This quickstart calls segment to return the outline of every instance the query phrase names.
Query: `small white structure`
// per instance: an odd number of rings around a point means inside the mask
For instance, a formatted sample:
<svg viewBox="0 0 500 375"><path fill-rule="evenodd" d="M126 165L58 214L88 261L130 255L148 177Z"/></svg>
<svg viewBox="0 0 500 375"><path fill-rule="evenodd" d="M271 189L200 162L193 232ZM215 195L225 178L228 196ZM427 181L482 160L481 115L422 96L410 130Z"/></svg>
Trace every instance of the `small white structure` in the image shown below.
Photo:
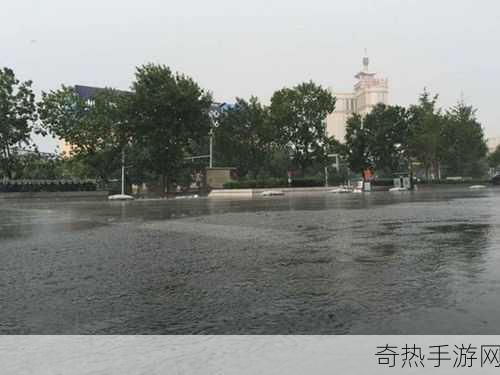
<svg viewBox="0 0 500 375"><path fill-rule="evenodd" d="M348 187L344 186L340 186L328 191L331 193L341 194L344 193L352 193L352 189Z"/></svg>
<svg viewBox="0 0 500 375"><path fill-rule="evenodd" d="M112 195L108 197L108 200L115 201L127 201L134 200L134 197L125 194L125 151L123 148L122 153L122 157L121 178L121 194Z"/></svg>
<svg viewBox="0 0 500 375"><path fill-rule="evenodd" d="M197 194L193 194L195 195L190 195L178 196L174 198L176 199L194 199L199 198L199 195Z"/></svg>
<svg viewBox="0 0 500 375"><path fill-rule="evenodd" d="M411 181L409 177L399 177L393 179L393 188L389 189L389 191L402 191L411 190ZM395 189L398 188L399 190Z"/></svg>
<svg viewBox="0 0 500 375"><path fill-rule="evenodd" d="M124 194L115 194L117 195L112 195L108 197L108 200L113 201L127 201L134 200L134 198L132 196Z"/></svg>
<svg viewBox="0 0 500 375"><path fill-rule="evenodd" d="M279 190L268 190L270 191L265 191L261 193L261 196L282 196L286 194L283 191Z"/></svg>
<svg viewBox="0 0 500 375"><path fill-rule="evenodd" d="M473 185L468 188L470 189L476 190L480 189L484 189L487 187L484 185Z"/></svg>
<svg viewBox="0 0 500 375"><path fill-rule="evenodd" d="M409 191L409 189L403 187L399 187L395 186L397 187L393 187L389 189L389 192L402 192Z"/></svg>

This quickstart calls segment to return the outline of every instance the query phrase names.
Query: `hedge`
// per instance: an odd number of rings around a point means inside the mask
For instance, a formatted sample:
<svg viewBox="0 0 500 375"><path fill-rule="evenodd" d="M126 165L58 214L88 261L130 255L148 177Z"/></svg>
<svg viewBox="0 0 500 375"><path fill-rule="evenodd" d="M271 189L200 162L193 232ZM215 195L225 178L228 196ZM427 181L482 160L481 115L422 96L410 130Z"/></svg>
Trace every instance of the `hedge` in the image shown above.
<svg viewBox="0 0 500 375"><path fill-rule="evenodd" d="M391 188L394 184L394 182L392 178L377 178L379 179L374 179L370 181L371 185L374 186L391 186Z"/></svg>
<svg viewBox="0 0 500 375"><path fill-rule="evenodd" d="M461 180L457 179L449 180L445 179L437 180L428 180L422 179L417 182L418 184L427 185L456 185L465 184L469 185L486 184L491 183L491 180L485 179L479 179L465 178Z"/></svg>
<svg viewBox="0 0 500 375"><path fill-rule="evenodd" d="M5 180L0 182L0 193L19 192L61 192L84 191L93 191L97 190L96 182L92 180Z"/></svg>
<svg viewBox="0 0 500 375"><path fill-rule="evenodd" d="M263 180L247 180L227 182L222 186L226 189L234 189L257 188L266 188L289 187L287 179L280 179L270 178ZM292 180L291 187L315 187L324 186L325 182L324 179L304 178L296 178Z"/></svg>
<svg viewBox="0 0 500 375"><path fill-rule="evenodd" d="M432 180L418 179L414 177L414 183L420 185L452 185L469 184L467 185L474 184L486 184L491 182L491 180L466 178L460 179L450 179ZM393 178L379 178L371 181L372 186L393 186Z"/></svg>

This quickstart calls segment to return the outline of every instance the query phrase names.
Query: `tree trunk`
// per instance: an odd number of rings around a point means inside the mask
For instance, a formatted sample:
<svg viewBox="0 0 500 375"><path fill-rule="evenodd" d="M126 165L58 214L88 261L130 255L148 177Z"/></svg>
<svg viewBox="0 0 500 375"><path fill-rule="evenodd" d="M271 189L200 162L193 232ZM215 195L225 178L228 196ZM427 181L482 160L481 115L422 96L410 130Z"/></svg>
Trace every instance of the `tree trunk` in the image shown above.
<svg viewBox="0 0 500 375"><path fill-rule="evenodd" d="M162 174L162 188L161 197L165 198L166 189L166 185L167 179L165 174Z"/></svg>
<svg viewBox="0 0 500 375"><path fill-rule="evenodd" d="M5 160L6 162L4 163L5 167L5 171L7 175L8 179L12 179L11 157L9 146L7 146L4 148Z"/></svg>

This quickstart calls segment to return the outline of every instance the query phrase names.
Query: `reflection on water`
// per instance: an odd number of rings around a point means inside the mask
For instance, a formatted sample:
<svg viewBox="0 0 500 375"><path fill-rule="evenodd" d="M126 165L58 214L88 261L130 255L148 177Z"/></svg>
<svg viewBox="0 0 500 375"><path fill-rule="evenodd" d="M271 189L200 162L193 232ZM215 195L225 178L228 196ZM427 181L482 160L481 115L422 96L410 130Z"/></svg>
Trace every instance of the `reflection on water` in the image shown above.
<svg viewBox="0 0 500 375"><path fill-rule="evenodd" d="M377 193L362 195L338 195L323 193L302 196L233 200L188 199L173 201L95 202L0 201L0 333L99 333L132 334L210 333L243 334L444 333L500 333L500 283L498 250L500 243L500 192L442 189L403 194Z"/></svg>

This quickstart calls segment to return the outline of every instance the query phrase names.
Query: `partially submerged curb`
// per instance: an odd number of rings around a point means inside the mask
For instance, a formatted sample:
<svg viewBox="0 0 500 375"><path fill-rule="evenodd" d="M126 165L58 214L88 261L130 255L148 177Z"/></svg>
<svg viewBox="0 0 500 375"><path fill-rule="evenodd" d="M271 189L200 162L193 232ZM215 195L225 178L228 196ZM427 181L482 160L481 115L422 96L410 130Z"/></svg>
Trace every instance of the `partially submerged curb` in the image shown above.
<svg viewBox="0 0 500 375"><path fill-rule="evenodd" d="M244 189L215 189L210 192L208 196L210 198L251 198L253 197L262 196L263 193L273 191L278 191L285 195L297 193L325 192L331 191L332 187L306 187L302 188L282 188L272 189L268 188Z"/></svg>

